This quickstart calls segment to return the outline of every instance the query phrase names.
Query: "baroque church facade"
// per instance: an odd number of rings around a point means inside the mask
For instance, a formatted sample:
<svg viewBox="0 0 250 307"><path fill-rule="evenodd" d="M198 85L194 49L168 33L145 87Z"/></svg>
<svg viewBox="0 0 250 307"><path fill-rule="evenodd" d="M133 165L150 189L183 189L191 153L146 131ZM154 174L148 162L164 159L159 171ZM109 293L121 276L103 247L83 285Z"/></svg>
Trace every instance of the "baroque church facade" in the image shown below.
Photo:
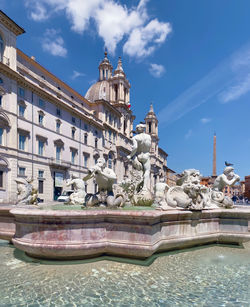
<svg viewBox="0 0 250 307"><path fill-rule="evenodd" d="M89 168L94 165L99 157L103 157L106 161L108 167L113 169L117 175L117 182L121 181L124 176L129 176L132 166L126 157L130 152L132 147L133 123L135 118L130 107L130 84L123 69L121 59L118 60L117 67L114 71L106 52L103 59L99 65L99 80L90 87L85 96L81 95L38 63L34 57L30 57L16 47L16 37L26 32L0 10L0 200L4 202L12 202L16 200L16 187L15 177L32 178L34 186L38 188L38 196L45 202L55 200L66 188L66 180L76 173L82 179L87 173ZM158 122L152 104L148 113L145 118L146 130L152 137L151 158L151 190L160 177L167 177L167 153L158 146ZM85 188L88 193L95 193L98 187L93 180L86 184Z"/></svg>

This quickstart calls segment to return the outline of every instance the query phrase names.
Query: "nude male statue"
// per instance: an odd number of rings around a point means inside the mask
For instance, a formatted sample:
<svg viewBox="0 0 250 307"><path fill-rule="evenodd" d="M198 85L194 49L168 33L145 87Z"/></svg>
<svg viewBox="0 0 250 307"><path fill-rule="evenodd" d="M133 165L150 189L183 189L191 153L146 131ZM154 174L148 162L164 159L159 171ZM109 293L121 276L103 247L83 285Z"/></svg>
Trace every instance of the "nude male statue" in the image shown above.
<svg viewBox="0 0 250 307"><path fill-rule="evenodd" d="M231 186L235 184L236 182L240 181L240 177L236 174L234 172L234 168L230 166L229 166L224 169L223 174L219 175L215 180L213 187L214 190L221 191L221 193L226 185Z"/></svg>
<svg viewBox="0 0 250 307"><path fill-rule="evenodd" d="M150 181L150 155L151 141L151 137L150 135L145 133L145 128L146 128L145 124L140 124L136 126L136 132L137 134L132 138L133 144L131 153L127 157L130 161L134 156L133 163L133 167L138 170L142 170L143 172L143 186L142 190L147 190L149 189Z"/></svg>

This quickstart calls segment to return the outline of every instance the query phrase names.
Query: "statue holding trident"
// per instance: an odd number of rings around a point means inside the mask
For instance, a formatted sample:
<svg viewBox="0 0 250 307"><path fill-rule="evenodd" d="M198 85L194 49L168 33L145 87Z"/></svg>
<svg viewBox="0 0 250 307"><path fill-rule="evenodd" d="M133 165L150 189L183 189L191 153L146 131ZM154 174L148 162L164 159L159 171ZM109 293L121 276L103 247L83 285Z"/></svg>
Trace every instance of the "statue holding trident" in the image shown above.
<svg viewBox="0 0 250 307"><path fill-rule="evenodd" d="M139 171L142 171L143 175L143 180L141 184L142 188L136 196L136 197L141 198L145 200L149 200L153 198L150 192L150 167L151 169L150 160L151 139L151 135L145 133L146 125L141 123L136 126L136 135L132 137L133 144L131 153L126 157L130 160L132 160L132 164L135 169Z"/></svg>

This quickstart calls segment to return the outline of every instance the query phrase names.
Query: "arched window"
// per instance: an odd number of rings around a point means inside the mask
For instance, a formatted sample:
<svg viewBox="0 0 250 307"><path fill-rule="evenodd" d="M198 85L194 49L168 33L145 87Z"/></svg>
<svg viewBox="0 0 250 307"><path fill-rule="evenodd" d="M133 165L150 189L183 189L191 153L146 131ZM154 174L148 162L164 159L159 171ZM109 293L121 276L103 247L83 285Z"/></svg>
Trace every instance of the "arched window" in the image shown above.
<svg viewBox="0 0 250 307"><path fill-rule="evenodd" d="M0 61L3 61L3 57L4 45L3 39L1 35L0 36Z"/></svg>
<svg viewBox="0 0 250 307"><path fill-rule="evenodd" d="M118 86L116 83L114 86L115 100L116 102L118 99Z"/></svg>

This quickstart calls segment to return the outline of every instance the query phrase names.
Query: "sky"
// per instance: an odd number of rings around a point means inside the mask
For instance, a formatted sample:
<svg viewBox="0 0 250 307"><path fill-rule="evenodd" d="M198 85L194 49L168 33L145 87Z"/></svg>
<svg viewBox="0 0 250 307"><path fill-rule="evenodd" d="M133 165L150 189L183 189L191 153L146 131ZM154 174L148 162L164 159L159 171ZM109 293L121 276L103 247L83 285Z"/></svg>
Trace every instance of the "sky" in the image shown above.
<svg viewBox="0 0 250 307"><path fill-rule="evenodd" d="M156 0L130 0L126 1L108 0L0 0L0 8L27 32L17 38L17 47L30 56L34 56L38 62L84 96L88 89L98 79L98 65L102 58L106 46L109 58L115 68L120 55L122 58L124 71L131 84L131 108L136 117L135 124L143 120L152 103L159 122L160 147L168 153L167 166L178 173L189 168L198 169L205 176L212 175L213 137L215 132L217 137L217 174L223 172L224 160L234 164L235 170L243 180L245 175L250 175L250 45L250 0L244 0Z"/></svg>

